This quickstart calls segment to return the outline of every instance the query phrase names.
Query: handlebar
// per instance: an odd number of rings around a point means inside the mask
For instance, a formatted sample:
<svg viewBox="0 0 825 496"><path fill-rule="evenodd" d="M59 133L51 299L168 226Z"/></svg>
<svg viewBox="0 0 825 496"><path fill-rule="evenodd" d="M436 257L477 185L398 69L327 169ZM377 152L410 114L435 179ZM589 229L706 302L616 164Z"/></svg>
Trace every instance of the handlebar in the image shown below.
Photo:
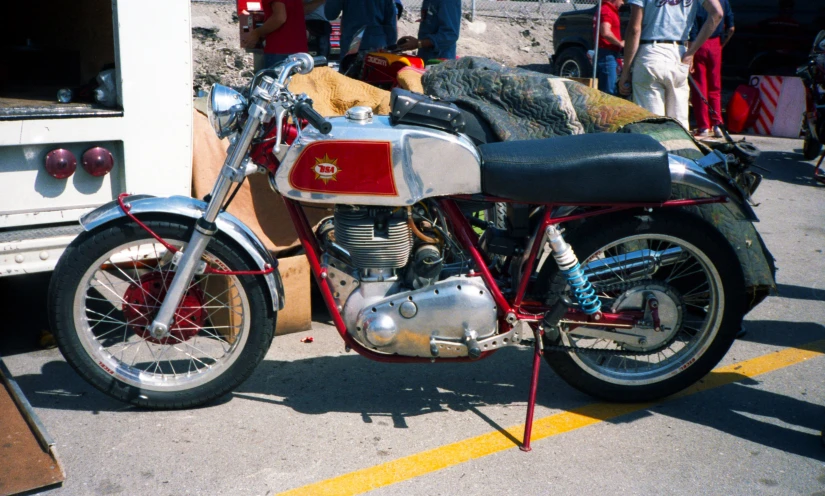
<svg viewBox="0 0 825 496"><path fill-rule="evenodd" d="M328 61L326 57L322 56L315 56L314 58L313 56L314 67L326 66L328 65Z"/></svg>
<svg viewBox="0 0 825 496"><path fill-rule="evenodd" d="M329 134L332 128L332 124L328 121L316 111L313 109L311 100L304 100L295 104L294 108L294 112L297 117L307 120L310 124L323 134Z"/></svg>

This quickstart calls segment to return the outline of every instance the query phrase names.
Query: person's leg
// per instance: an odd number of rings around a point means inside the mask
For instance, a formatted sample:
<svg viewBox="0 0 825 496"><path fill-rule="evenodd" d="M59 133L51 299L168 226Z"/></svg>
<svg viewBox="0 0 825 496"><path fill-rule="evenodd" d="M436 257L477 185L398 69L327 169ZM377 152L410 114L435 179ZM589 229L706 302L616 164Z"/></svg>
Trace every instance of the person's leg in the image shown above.
<svg viewBox="0 0 825 496"><path fill-rule="evenodd" d="M666 115L680 122L685 129L689 130L689 105L690 91L687 78L688 78L690 67L681 62L681 55L684 51L684 48L668 45L667 65L670 69L667 74L662 83L665 89L665 99Z"/></svg>
<svg viewBox="0 0 825 496"><path fill-rule="evenodd" d="M719 38L715 38L707 41L708 48L707 79L707 97L711 107L715 113L710 115L710 119L714 127L722 124L721 94L722 84L721 80L722 64L722 52L721 43Z"/></svg>
<svg viewBox="0 0 825 496"><path fill-rule="evenodd" d="M666 68L666 62L662 63L660 55L654 50L650 49L651 45L642 45L633 63L632 82L632 93L634 103L657 115L665 115L665 93L659 76L662 66Z"/></svg>
<svg viewBox="0 0 825 496"><path fill-rule="evenodd" d="M707 97L708 91L709 63L707 50L704 46L697 51L694 57L694 71L692 75L696 88L691 90L690 102L691 102L696 123L697 130L702 131L706 131L710 129L711 125L708 108L703 101L700 92Z"/></svg>
<svg viewBox="0 0 825 496"><path fill-rule="evenodd" d="M616 95L617 69L616 59L613 52L610 52L604 55L599 54L597 68L597 73L599 89L601 91L612 95Z"/></svg>

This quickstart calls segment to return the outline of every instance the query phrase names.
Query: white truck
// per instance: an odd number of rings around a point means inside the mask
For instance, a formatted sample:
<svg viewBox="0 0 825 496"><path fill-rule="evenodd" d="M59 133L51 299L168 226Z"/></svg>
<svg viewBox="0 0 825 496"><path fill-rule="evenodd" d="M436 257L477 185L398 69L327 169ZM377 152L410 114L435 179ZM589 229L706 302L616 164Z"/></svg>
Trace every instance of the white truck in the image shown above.
<svg viewBox="0 0 825 496"><path fill-rule="evenodd" d="M63 251L81 229L77 221L82 214L127 192L162 196L190 194L192 171L192 62L189 0L76 0L69 2L46 0L35 5L17 0L5 3L0 21L0 277L52 270ZM107 107L94 102L93 93L95 76L107 67L114 67L116 104ZM58 91L64 88L74 90L72 103L58 103Z"/></svg>

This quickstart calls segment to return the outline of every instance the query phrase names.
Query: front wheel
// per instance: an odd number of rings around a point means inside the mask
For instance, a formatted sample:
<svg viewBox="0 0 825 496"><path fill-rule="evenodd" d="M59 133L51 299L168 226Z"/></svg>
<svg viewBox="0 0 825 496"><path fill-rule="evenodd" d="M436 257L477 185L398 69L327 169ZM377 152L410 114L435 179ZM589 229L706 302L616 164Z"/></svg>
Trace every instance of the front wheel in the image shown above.
<svg viewBox="0 0 825 496"><path fill-rule="evenodd" d="M582 48L577 46L573 46L564 49L558 56L556 60L556 72L558 76L566 78L586 78L592 76L592 65L588 59L586 51Z"/></svg>
<svg viewBox="0 0 825 496"><path fill-rule="evenodd" d="M740 327L745 307L744 279L739 261L726 239L708 224L686 213L660 213L636 217L621 217L608 221L587 222L567 236L602 304L602 311L614 313L634 312L641 317L632 329L562 324L554 342L544 341L551 347L545 355L552 368L571 385L588 394L613 401L649 401L675 393L692 384L708 373L728 351ZM542 268L538 279L551 305L560 300L575 301L564 278L551 257ZM658 331L652 323L650 301L655 301L660 325Z"/></svg>
<svg viewBox="0 0 825 496"><path fill-rule="evenodd" d="M119 400L150 408L185 408L204 404L232 390L248 377L267 352L273 338L275 315L259 276L206 274L196 275L175 313L169 335L159 339L150 335L149 328L173 278L173 254L133 222L116 223L81 235L69 246L57 265L50 284L50 318L58 346L68 362L83 378L105 393ZM225 271L253 271L257 269L232 242L218 235L209 244L202 258L207 265ZM171 245L184 250L193 228L177 221L150 221L145 223Z"/></svg>

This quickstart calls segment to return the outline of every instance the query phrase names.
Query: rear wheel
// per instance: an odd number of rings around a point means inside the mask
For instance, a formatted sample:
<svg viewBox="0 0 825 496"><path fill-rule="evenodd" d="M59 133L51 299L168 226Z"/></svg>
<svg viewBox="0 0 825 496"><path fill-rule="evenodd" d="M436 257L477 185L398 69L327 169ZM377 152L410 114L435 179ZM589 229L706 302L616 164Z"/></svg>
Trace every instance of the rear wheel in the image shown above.
<svg viewBox="0 0 825 496"><path fill-rule="evenodd" d="M744 280L738 259L723 236L701 220L683 214L622 218L612 222L587 222L568 236L567 240L575 250L602 304L602 311L616 313L632 311L645 315L631 330L605 327L562 325L556 340L544 344L571 347L570 351L548 350L545 356L552 368L571 385L588 394L614 401L648 401L672 394L692 384L710 371L723 357L734 340L744 313ZM551 304L561 298L574 301L569 287L551 257L542 269L539 280L544 283ZM655 301L660 322L659 330L654 330L649 301Z"/></svg>
<svg viewBox="0 0 825 496"><path fill-rule="evenodd" d="M170 334L161 340L151 336L149 329L174 275L172 268L173 254L134 223L124 222L79 236L68 248L55 269L50 286L50 316L59 348L72 367L91 384L114 398L144 407L159 408L186 408L206 403L232 390L251 374L270 346L274 332L275 314L264 291L265 285L254 276L196 275L175 313ZM209 266L222 270L251 271L256 269L230 241L217 237L210 242L202 259ZM178 222L148 221L149 227L175 247L184 250L192 229Z"/></svg>

